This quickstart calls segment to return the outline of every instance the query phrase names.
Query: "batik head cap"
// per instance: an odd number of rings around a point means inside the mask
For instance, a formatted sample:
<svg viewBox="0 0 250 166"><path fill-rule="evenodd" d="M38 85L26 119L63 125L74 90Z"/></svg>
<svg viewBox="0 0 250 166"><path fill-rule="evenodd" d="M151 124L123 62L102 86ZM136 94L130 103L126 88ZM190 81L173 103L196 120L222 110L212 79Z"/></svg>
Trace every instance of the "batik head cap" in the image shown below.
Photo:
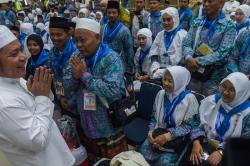
<svg viewBox="0 0 250 166"><path fill-rule="evenodd" d="M4 47L10 43L16 40L17 40L17 39L13 33L5 26L4 25L0 25L0 42L1 40L0 45L0 49Z"/></svg>

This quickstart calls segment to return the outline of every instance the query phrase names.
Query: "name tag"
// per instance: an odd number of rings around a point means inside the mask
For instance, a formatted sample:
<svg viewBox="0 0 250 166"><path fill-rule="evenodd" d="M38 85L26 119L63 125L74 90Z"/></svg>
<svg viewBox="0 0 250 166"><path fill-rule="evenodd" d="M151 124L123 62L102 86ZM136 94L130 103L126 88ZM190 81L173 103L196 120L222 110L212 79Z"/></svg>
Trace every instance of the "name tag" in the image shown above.
<svg viewBox="0 0 250 166"><path fill-rule="evenodd" d="M55 89L56 95L59 95L64 96L64 90L62 82L57 81L56 83L55 81Z"/></svg>
<svg viewBox="0 0 250 166"><path fill-rule="evenodd" d="M95 111L96 109L96 95L93 93L89 92L85 92L84 95L84 110L86 110Z"/></svg>

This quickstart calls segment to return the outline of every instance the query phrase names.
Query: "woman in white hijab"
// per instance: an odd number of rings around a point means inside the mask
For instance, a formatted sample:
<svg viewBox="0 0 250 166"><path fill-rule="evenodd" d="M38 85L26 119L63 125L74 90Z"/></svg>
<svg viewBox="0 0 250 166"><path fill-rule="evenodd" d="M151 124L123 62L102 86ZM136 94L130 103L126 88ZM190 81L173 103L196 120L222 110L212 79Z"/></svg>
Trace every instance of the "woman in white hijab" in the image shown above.
<svg viewBox="0 0 250 166"><path fill-rule="evenodd" d="M214 165L215 166L219 164L222 158L225 144L228 138L233 137L245 137L250 138L249 128L250 129L249 123L250 117L250 103L248 99L250 95L250 82L248 78L245 74L239 72L235 72L223 79L220 85L220 92L214 95L209 96L202 101L199 109L200 115L200 128L194 129L192 134L193 144L192 152L190 158L193 164L199 164L201 161L202 163L201 156L207 156L206 158L210 165ZM206 151L206 155L202 154Z"/></svg>
<svg viewBox="0 0 250 166"><path fill-rule="evenodd" d="M186 68L179 66L173 66L166 69L163 78L163 83L164 89L158 92L155 101L152 119L149 128L148 138L143 144L140 149L141 152L150 165L169 165L174 166L179 164L178 161L182 153L184 153L187 145L185 139L188 138L192 130L192 126L194 126L195 118L198 114L198 108L199 104L194 95L188 90L186 88L189 83L191 78L191 74Z"/></svg>
<svg viewBox="0 0 250 166"><path fill-rule="evenodd" d="M52 47L53 45L52 41L51 40L49 32L46 30L46 26L42 23L38 23L36 26L37 35L38 33L42 38L44 45L44 49L49 51Z"/></svg>
<svg viewBox="0 0 250 166"><path fill-rule="evenodd" d="M151 61L149 57L149 52L152 45L152 33L150 29L146 28L143 28L139 30L137 34L137 38L139 42L139 47L136 52L135 57L135 64L136 68L135 79L140 81L144 81L148 79L149 77L150 71L150 67Z"/></svg>
<svg viewBox="0 0 250 166"><path fill-rule="evenodd" d="M182 41L185 36L186 36L187 32L180 27L179 22L179 17L178 10L173 7L169 7L162 11L162 15L164 30L158 33L154 41L150 51L149 56L150 56L152 61L151 72L153 79L157 78L161 78L164 70L166 67L174 65L178 65L181 60L182 56Z"/></svg>
<svg viewBox="0 0 250 166"><path fill-rule="evenodd" d="M102 19L103 15L101 11L97 11L96 14L96 20L99 24Z"/></svg>
<svg viewBox="0 0 250 166"><path fill-rule="evenodd" d="M249 18L250 16L250 6L245 4L241 5L236 9L235 15L236 25L236 29L238 34L242 31L247 28L249 28L250 24Z"/></svg>
<svg viewBox="0 0 250 166"><path fill-rule="evenodd" d="M32 23L22 23L20 26L20 30L19 41L21 45L21 47L26 55L27 55L29 59L30 55L30 53L27 47L26 41L28 36L32 34L33 32L34 34L34 30L33 25Z"/></svg>
<svg viewBox="0 0 250 166"><path fill-rule="evenodd" d="M81 18L88 18L90 14L90 12L87 8L83 8L79 10L78 17Z"/></svg>

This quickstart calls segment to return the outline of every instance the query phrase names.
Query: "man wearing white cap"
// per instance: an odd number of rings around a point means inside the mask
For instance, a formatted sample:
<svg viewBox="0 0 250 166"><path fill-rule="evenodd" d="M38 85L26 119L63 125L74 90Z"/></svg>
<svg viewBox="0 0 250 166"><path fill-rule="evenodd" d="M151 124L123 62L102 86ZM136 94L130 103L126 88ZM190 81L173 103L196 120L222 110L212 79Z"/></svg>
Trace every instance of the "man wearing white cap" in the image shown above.
<svg viewBox="0 0 250 166"><path fill-rule="evenodd" d="M107 105L122 98L125 93L125 88L123 80L124 77L122 63L120 56L116 52L109 48L109 46L101 41L100 32L100 24L93 20L85 18L80 18L76 24L75 36L78 50L85 60L81 61L75 56L71 56L71 62L73 77L74 87L79 87L77 99L78 99L78 107L81 117L81 123L86 137L84 137L86 141L85 144L88 150L95 153L95 156L106 157L112 157L102 152L101 154L92 149L100 149L107 144L107 137L112 138L121 138L118 142L118 148L124 140L118 128L114 128L107 113ZM120 151L126 150L126 147L120 147ZM101 140L105 142L102 145L98 146Z"/></svg>
<svg viewBox="0 0 250 166"><path fill-rule="evenodd" d="M9 9L9 3L8 5L9 0L0 0L0 25L5 25L9 27L15 25L17 21L17 19L15 13Z"/></svg>
<svg viewBox="0 0 250 166"><path fill-rule="evenodd" d="M25 66L27 58L25 54L22 53L20 45L17 39L6 26L0 25L0 93L0 148L13 166L29 166L33 165L38 166L71 166L74 164L75 160L67 146L52 118L53 115L54 105L49 97L52 78L49 70L43 67L37 68L34 78L30 77L27 82L21 77L25 76Z"/></svg>

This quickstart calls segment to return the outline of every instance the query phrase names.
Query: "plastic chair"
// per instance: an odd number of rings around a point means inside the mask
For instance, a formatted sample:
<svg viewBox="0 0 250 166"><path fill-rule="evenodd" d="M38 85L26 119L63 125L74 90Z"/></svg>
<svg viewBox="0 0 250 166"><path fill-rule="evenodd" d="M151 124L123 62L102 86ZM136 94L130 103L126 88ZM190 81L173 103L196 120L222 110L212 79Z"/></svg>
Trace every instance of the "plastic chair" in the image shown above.
<svg viewBox="0 0 250 166"><path fill-rule="evenodd" d="M148 127L150 122L154 104L155 98L157 94L162 88L161 86L151 83L147 82L143 82L140 90L138 104L138 109L135 114L124 127L124 133L126 136L129 142L133 145L139 145L143 143L146 138L148 133L149 127Z"/></svg>

